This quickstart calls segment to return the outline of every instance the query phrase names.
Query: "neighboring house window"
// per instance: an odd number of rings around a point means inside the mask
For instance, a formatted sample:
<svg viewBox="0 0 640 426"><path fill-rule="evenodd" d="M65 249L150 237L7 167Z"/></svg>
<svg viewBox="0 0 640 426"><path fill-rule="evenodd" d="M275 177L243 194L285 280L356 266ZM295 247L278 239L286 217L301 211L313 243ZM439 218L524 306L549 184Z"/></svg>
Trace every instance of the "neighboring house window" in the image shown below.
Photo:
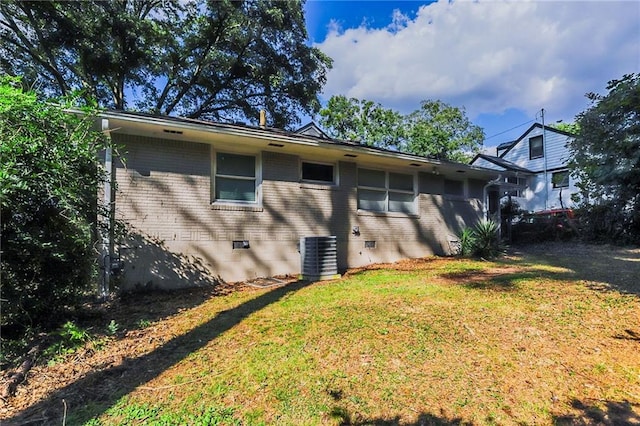
<svg viewBox="0 0 640 426"><path fill-rule="evenodd" d="M358 209L382 212L399 212L411 214L415 213L415 201L414 176L410 174L406 174L367 169L358 169Z"/></svg>
<svg viewBox="0 0 640 426"><path fill-rule="evenodd" d="M552 173L552 180L553 188L562 188L569 187L569 171L567 170L563 170L565 171L561 171Z"/></svg>
<svg viewBox="0 0 640 426"><path fill-rule="evenodd" d="M216 153L215 160L215 200L220 201L243 202L248 202L255 203L257 199L256 170L256 156L222 153Z"/></svg>
<svg viewBox="0 0 640 426"><path fill-rule="evenodd" d="M457 180L445 179L444 182L444 194L449 196L464 197L464 181Z"/></svg>
<svg viewBox="0 0 640 426"><path fill-rule="evenodd" d="M514 177L507 177L506 180L507 183L517 184L517 185L526 187L527 185L527 180L526 178ZM506 192L507 195L514 197L523 197L524 195L524 189L518 189L514 190L511 190Z"/></svg>
<svg viewBox="0 0 640 426"><path fill-rule="evenodd" d="M544 156L543 143L543 136L537 136L529 139L529 145L530 159L540 158Z"/></svg>
<svg viewBox="0 0 640 426"><path fill-rule="evenodd" d="M326 183L331 184L335 183L335 167L331 164L327 164L307 162L303 161L301 165L301 176L303 181L313 182L318 183Z"/></svg>

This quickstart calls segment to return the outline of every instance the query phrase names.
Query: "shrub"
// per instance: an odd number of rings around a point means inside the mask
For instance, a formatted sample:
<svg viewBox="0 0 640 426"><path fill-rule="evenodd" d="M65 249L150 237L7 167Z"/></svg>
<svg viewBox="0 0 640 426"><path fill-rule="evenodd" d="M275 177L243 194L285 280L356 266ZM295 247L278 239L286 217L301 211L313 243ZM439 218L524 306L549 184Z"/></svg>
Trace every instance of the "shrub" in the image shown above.
<svg viewBox="0 0 640 426"><path fill-rule="evenodd" d="M84 329L76 325L76 324L68 320L57 333L59 340L47 348L43 353L46 358L50 358L54 362L66 354L73 353L91 339L90 334Z"/></svg>
<svg viewBox="0 0 640 426"><path fill-rule="evenodd" d="M91 116L80 117L64 111L71 104L53 105L39 101L34 93L22 91L18 78L0 78L0 156L2 160L0 167L1 247L1 296L9 302L3 304L1 324L3 338L19 337L27 328L52 327L59 323L66 308L74 305L93 280L96 266L92 244L95 239L97 188L100 180L97 153L103 142L102 134L91 131Z"/></svg>
<svg viewBox="0 0 640 426"><path fill-rule="evenodd" d="M607 242L615 244L631 244L640 245L640 211L627 207L621 206L617 200L610 200L597 204L588 205L590 204L583 203L577 211L579 222L580 235L582 239L592 242Z"/></svg>
<svg viewBox="0 0 640 426"><path fill-rule="evenodd" d="M461 251L458 253L462 256L469 256L473 255L475 249L476 241L474 230L470 228L464 228L459 236L460 245L459 250Z"/></svg>
<svg viewBox="0 0 640 426"><path fill-rule="evenodd" d="M465 256L470 256L484 258L493 258L498 256L502 250L499 237L499 228L496 222L483 220L476 224L474 228L465 228L459 236L460 242L460 255Z"/></svg>

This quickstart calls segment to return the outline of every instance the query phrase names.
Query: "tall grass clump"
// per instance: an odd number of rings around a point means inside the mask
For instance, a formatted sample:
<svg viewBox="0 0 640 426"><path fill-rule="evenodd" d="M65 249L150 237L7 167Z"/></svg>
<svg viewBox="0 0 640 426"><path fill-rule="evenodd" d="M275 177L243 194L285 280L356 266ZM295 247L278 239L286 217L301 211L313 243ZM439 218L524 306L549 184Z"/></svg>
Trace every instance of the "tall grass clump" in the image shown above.
<svg viewBox="0 0 640 426"><path fill-rule="evenodd" d="M463 229L459 236L460 246L459 255L466 257L491 258L498 257L502 251L502 247L500 243L499 232L499 227L497 223L491 220L482 220L476 224L473 228L468 227Z"/></svg>

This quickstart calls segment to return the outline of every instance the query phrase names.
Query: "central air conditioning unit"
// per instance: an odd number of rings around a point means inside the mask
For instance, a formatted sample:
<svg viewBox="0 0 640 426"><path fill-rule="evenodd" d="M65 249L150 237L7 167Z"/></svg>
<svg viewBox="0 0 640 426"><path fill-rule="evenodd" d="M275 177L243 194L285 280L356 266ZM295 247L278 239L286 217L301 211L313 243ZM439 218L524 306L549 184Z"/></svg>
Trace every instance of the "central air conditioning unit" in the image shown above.
<svg viewBox="0 0 640 426"><path fill-rule="evenodd" d="M337 241L336 236L315 236L311 237L302 237L300 240L300 246L302 277L303 280L314 281L334 279L339 278L337 263Z"/></svg>

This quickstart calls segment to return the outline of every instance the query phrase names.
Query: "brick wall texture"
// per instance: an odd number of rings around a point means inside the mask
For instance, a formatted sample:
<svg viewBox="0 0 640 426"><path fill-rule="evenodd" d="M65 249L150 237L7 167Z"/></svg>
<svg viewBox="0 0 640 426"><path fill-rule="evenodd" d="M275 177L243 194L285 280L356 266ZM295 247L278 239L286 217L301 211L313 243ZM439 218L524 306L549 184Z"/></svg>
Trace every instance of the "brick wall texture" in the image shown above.
<svg viewBox="0 0 640 426"><path fill-rule="evenodd" d="M126 266L120 282L123 289L144 288L176 288L207 284L217 280L238 281L261 277L300 273L299 238L309 236L336 235L338 247L338 266L340 270L380 262L451 253L452 242L463 227L473 225L481 216L482 181L468 181L468 199L450 198L443 195L444 178L430 173L418 173L418 209L415 215L373 213L357 209L357 163L344 161L337 163L339 185L331 186L300 182L300 158L295 155L266 151L257 153L262 175L260 187L261 202L251 206L212 203L212 145L114 134L114 142L121 146L122 159L117 165L116 217L129 225L130 235L118 243L119 252ZM233 241L249 241L248 249L233 249ZM365 241L375 241L375 248L365 248ZM354 227L359 227L359 233L353 233Z"/></svg>

